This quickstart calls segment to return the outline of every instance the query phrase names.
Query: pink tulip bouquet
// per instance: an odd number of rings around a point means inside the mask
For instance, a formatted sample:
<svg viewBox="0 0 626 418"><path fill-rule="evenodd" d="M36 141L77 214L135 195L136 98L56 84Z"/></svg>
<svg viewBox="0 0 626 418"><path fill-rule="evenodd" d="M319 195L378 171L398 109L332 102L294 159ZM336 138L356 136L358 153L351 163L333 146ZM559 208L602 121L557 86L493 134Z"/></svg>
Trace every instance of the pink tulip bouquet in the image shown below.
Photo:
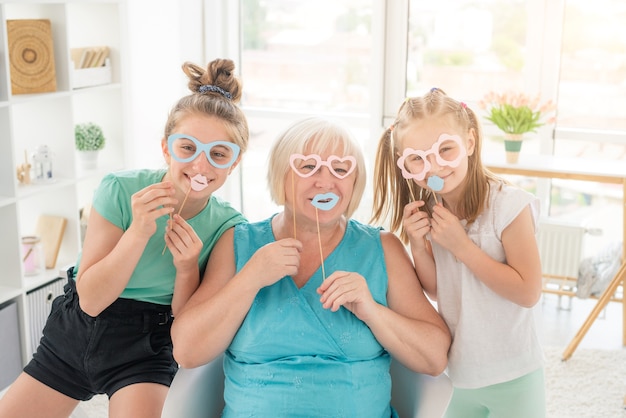
<svg viewBox="0 0 626 418"><path fill-rule="evenodd" d="M555 119L554 115L550 116L556 108L555 104L550 100L542 102L539 95L532 98L524 93L520 93L508 92L501 94L490 92L478 104L479 108L487 111L485 119L493 123L504 133L520 135L529 132L535 132L540 127L547 123L553 123Z"/></svg>

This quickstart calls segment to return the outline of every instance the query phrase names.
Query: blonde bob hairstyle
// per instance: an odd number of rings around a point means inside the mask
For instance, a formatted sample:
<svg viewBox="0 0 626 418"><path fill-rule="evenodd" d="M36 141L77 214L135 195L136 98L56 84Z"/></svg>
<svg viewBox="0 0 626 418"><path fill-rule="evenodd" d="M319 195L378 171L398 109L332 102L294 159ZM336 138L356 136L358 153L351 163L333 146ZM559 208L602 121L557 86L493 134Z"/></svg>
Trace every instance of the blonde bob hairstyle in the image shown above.
<svg viewBox="0 0 626 418"><path fill-rule="evenodd" d="M356 159L355 179L352 197L344 215L349 218L359 206L364 190L366 182L366 174L364 157L360 147L348 129L339 122L321 117L309 117L298 121L290 126L276 139L271 148L268 167L268 183L272 200L278 205L284 206L286 197L286 181L291 178L289 174L292 170L289 163L291 154L320 154L328 152L339 157L352 156Z"/></svg>

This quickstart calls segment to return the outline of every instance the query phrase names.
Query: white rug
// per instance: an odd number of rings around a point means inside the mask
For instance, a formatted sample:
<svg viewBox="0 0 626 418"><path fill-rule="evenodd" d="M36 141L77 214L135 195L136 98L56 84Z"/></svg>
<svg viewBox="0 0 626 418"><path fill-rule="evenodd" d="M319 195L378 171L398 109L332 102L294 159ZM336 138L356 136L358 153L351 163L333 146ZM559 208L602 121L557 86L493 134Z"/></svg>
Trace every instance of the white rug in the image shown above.
<svg viewBox="0 0 626 418"><path fill-rule="evenodd" d="M80 402L79 406L75 410L70 418L108 418L108 397L105 395L95 395L91 400L84 402Z"/></svg>
<svg viewBox="0 0 626 418"><path fill-rule="evenodd" d="M581 349L577 349L569 360L563 362L561 359L564 348L546 348L546 370L547 418L626 418L626 410L623 403L626 395L626 349L616 351ZM107 401L106 396L100 395L88 402L82 402L80 407L81 411L76 411L72 418L107 418Z"/></svg>
<svg viewBox="0 0 626 418"><path fill-rule="evenodd" d="M578 348L566 362L561 360L565 347L560 348L546 348L546 366L547 418L626 418L626 409L624 409L624 399L626 395L626 348L618 351L583 349Z"/></svg>

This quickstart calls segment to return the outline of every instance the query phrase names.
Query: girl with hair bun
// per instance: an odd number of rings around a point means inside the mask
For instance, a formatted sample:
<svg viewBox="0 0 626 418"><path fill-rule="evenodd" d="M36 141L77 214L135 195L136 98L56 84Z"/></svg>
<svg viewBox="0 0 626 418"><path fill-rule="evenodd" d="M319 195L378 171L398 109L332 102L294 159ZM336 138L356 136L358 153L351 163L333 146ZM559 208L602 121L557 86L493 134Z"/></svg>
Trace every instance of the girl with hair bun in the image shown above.
<svg viewBox="0 0 626 418"><path fill-rule="evenodd" d="M106 175L95 193L83 248L75 268L70 269L64 295L55 298L36 354L0 401L0 417L68 417L80 401L88 400L96 394L106 394L109 398L109 417L160 417L167 391L179 367L174 359L170 330L174 318L199 285L212 248L222 234L246 219L228 203L213 195L226 181L246 150L249 136L246 118L237 104L243 88L234 74L234 63L227 59L215 59L205 68L186 62L182 67L189 80L188 85L192 93L181 98L171 109L160 143L167 168L127 170Z"/></svg>

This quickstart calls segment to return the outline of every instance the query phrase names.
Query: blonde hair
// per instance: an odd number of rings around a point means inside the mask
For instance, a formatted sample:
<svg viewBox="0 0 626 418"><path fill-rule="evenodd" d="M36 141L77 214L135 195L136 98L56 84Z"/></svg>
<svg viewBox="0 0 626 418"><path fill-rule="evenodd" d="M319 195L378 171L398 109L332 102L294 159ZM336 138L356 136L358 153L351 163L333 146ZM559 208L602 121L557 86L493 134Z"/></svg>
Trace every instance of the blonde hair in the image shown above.
<svg viewBox="0 0 626 418"><path fill-rule="evenodd" d="M243 112L237 104L241 98L242 92L242 85L240 81L234 74L235 65L233 61L228 59L215 59L208 64L206 69L189 62L183 63L182 69L188 78L188 87L193 93L183 97L174 105L169 114L164 131L165 139L172 133L176 126L184 117L194 114L212 116L222 121L230 136L230 140L241 148L241 153L246 151L249 138L249 130L246 117Z"/></svg>
<svg viewBox="0 0 626 418"><path fill-rule="evenodd" d="M424 195L426 201L432 193L429 189L423 189L413 181L403 179L401 170L397 164L406 129L414 121L429 118L442 118L456 126L462 131L472 135L475 141L474 152L468 156L468 170L463 186L463 198L457 209L469 223L473 222L484 209L489 191L489 179L500 179L484 167L481 160L482 129L475 113L464 103L457 101L450 97L441 89L434 88L421 97L407 98L401 105L393 125L386 129L380 138L376 154L374 174L374 189L373 208L371 222L381 222L389 219L389 228L394 232L400 231L401 239L406 243L408 239L405 231L401 230L404 206L414 199ZM427 212L432 215L429 207L424 207Z"/></svg>
<svg viewBox="0 0 626 418"><path fill-rule="evenodd" d="M355 170L356 176L352 197L344 215L349 218L359 206L364 190L366 182L366 174L364 158L360 147L348 129L338 122L320 117L309 117L296 122L287 128L274 142L270 151L267 179L272 199L277 205L285 205L285 181L287 173L291 171L289 163L291 154L320 153L330 150L334 154L338 156L352 155L356 160L356 166Z"/></svg>

